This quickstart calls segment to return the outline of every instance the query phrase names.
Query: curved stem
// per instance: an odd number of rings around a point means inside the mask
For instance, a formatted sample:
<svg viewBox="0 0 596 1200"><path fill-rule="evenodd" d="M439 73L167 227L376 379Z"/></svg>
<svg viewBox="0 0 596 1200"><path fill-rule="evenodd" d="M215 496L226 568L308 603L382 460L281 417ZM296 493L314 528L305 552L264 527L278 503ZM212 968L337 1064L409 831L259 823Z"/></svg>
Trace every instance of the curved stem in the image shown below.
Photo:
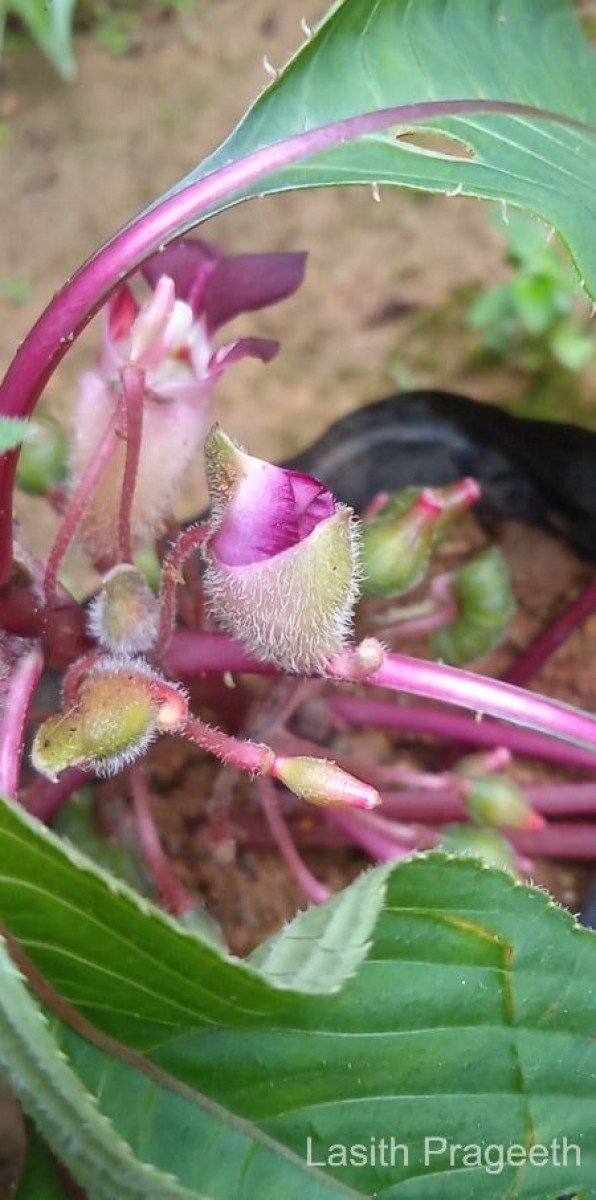
<svg viewBox="0 0 596 1200"><path fill-rule="evenodd" d="M120 372L126 417L126 448L118 526L119 560L124 563L133 563L132 513L142 442L143 418L143 409L145 394L145 373L141 368L130 362Z"/></svg>
<svg viewBox="0 0 596 1200"><path fill-rule="evenodd" d="M26 720L32 697L40 677L43 665L43 656L37 643L21 643L19 648L12 639L8 639L7 663L3 653L2 665L9 673L2 686L0 729L0 794L12 799L17 795L25 737ZM10 651L14 647L15 657Z"/></svg>
<svg viewBox="0 0 596 1200"><path fill-rule="evenodd" d="M103 435L79 482L66 511L47 562L44 583L44 592L47 604L51 605L56 593L58 570L67 551L75 536L88 504L95 491L103 472L113 455L117 444L118 405L116 405Z"/></svg>
<svg viewBox="0 0 596 1200"><path fill-rule="evenodd" d="M569 766L595 771L594 753L571 745L551 740L544 734L505 725L496 720L489 718L480 722L470 717L436 708L405 705L383 700L345 695L330 697L329 708L341 720L357 726L369 725L387 729L412 731L458 742L465 749L471 744L486 746L505 745L514 753L533 758L539 758Z"/></svg>
<svg viewBox="0 0 596 1200"><path fill-rule="evenodd" d="M175 916L181 916L193 907L193 902L176 876L163 850L153 816L145 771L143 767L136 765L130 770L130 780L133 805L140 848L147 868L165 907Z"/></svg>
<svg viewBox="0 0 596 1200"><path fill-rule="evenodd" d="M184 580L182 569L187 559L204 541L209 531L208 523L201 523L190 527L181 534L164 560L162 571L160 598L160 613L157 643L161 657L165 654L169 647L176 619L176 589Z"/></svg>
<svg viewBox="0 0 596 1200"><path fill-rule="evenodd" d="M545 663L576 629L580 627L596 609L596 582L592 581L552 624L538 636L522 654L517 661L504 675L502 679L519 686L524 685L537 674Z"/></svg>
<svg viewBox="0 0 596 1200"><path fill-rule="evenodd" d="M280 810L275 790L269 779L261 778L258 782L259 798L273 838L291 873L311 903L322 904L332 896L331 891L317 880L303 861L295 846Z"/></svg>

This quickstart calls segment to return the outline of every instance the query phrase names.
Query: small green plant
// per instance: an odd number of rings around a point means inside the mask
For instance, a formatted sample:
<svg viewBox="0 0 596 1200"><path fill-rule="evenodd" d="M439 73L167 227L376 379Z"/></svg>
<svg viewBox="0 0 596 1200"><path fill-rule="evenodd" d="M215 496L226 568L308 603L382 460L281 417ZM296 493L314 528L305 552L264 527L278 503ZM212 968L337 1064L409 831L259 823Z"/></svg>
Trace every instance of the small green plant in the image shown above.
<svg viewBox="0 0 596 1200"><path fill-rule="evenodd" d="M77 0L47 0L47 4L40 0L0 0L0 53L2 49L8 17L17 19L34 42L52 63L62 78L67 81L73 80L76 74L76 66L72 45L72 30L74 14Z"/></svg>
<svg viewBox="0 0 596 1200"><path fill-rule="evenodd" d="M506 220L498 213L496 220L505 233L507 262L513 270L510 279L481 293L471 306L467 318L468 328L479 333L486 348L499 359L519 364L525 372L542 373L554 367L562 367L571 372L579 372L595 361L595 347L584 298L580 298L577 278L570 264L561 255L559 248L551 242L544 226L514 210L507 214Z"/></svg>

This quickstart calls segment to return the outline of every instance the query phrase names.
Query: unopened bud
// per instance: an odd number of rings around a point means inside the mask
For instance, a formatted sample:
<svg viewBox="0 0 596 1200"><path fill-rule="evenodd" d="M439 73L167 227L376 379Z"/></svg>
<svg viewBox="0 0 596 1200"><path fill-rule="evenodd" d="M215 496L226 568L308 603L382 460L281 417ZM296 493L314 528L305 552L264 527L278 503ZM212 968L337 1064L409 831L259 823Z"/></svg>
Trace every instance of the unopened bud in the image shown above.
<svg viewBox="0 0 596 1200"><path fill-rule="evenodd" d="M174 732L183 727L188 719L188 699L183 691L160 676L144 663L134 659L128 662L107 658L98 660L83 678L78 689L75 702L64 711L48 718L39 728L32 747L32 763L39 772L54 782L62 771L71 766L83 765L101 775L111 775L138 757L159 733Z"/></svg>
<svg viewBox="0 0 596 1200"><path fill-rule="evenodd" d="M486 655L499 644L506 632L509 622L515 611L515 603L508 568L500 551L494 546L476 556L456 572L453 584L453 593L457 603L458 615L452 623L436 632L432 639L432 649L436 657L454 665L473 661Z"/></svg>
<svg viewBox="0 0 596 1200"><path fill-rule="evenodd" d="M104 578L101 589L93 599L88 614L88 632L103 647L115 654L134 654L149 650L154 646L157 635L159 615L158 601L143 577L133 566L122 564L113 568Z"/></svg>
<svg viewBox="0 0 596 1200"><path fill-rule="evenodd" d="M444 848L456 854L461 853L482 859L488 865L517 875L517 861L514 849L505 839L494 830L463 824L454 824L441 829L441 843Z"/></svg>
<svg viewBox="0 0 596 1200"><path fill-rule="evenodd" d="M461 513L478 499L479 493L478 485L472 479L465 479L449 487L443 488L408 489L394 496L373 519L364 522L362 533L363 578L362 590L364 598L377 598L399 595L415 587L424 577L434 548Z"/></svg>
<svg viewBox="0 0 596 1200"><path fill-rule="evenodd" d="M481 823L497 827L506 827L529 831L536 831L544 827L544 819L530 807L519 787L510 779L501 775L479 775L460 781L459 793L463 803L473 819Z"/></svg>
<svg viewBox="0 0 596 1200"><path fill-rule="evenodd" d="M322 669L342 649L350 633L358 581L358 538L351 508L337 504L325 486L313 477L271 465L243 453L221 430L214 429L205 443L209 491L212 505L211 533L204 549L208 564L203 581L216 622L261 659L272 662L287 670L307 673Z"/></svg>
<svg viewBox="0 0 596 1200"><path fill-rule="evenodd" d="M17 468L17 484L22 491L34 495L46 495L50 489L64 482L67 476L68 441L65 433L57 422L48 416L31 422L28 428L28 435L22 447Z"/></svg>
<svg viewBox="0 0 596 1200"><path fill-rule="evenodd" d="M272 774L294 793L313 805L324 807L370 810L378 806L382 802L376 789L353 777L331 761L312 757L300 756L284 758L278 756L275 761Z"/></svg>

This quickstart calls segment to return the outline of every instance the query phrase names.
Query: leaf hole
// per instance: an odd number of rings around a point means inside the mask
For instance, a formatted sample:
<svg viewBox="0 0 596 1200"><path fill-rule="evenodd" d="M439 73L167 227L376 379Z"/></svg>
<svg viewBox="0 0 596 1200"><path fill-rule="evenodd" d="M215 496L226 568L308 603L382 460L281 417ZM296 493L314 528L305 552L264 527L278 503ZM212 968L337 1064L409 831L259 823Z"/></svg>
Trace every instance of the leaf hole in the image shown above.
<svg viewBox="0 0 596 1200"><path fill-rule="evenodd" d="M397 134L397 140L400 146L415 153L425 154L434 157L469 160L474 160L475 154L471 147L461 140L451 135L430 131L417 130Z"/></svg>

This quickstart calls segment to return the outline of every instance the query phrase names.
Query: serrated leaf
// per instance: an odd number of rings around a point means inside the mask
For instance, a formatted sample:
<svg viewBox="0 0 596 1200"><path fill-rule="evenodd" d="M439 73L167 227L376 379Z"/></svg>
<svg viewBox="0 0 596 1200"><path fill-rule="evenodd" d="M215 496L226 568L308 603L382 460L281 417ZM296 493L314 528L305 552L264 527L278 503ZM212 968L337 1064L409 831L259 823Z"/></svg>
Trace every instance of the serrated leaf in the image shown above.
<svg viewBox="0 0 596 1200"><path fill-rule="evenodd" d="M313 34L256 102L224 144L167 194L173 193L264 146L356 114L428 100L486 99L526 104L596 126L596 77L594 53L581 32L570 0L542 0L539 5L520 0L388 0L344 0L334 5ZM435 148L402 139L407 127L371 134L324 151L274 173L208 209L208 215L242 198L302 187L357 183L395 184L425 190L492 198L525 208L558 230L569 247L589 293L596 294L596 247L593 233L596 210L596 141L593 133L528 116L478 115L440 118L424 123L455 140Z"/></svg>
<svg viewBox="0 0 596 1200"><path fill-rule="evenodd" d="M87 1093L99 1095L101 1109L119 1137L156 1170L176 1172L181 1186L199 1186L217 1200L327 1199L336 1194L412 1200L553 1200L566 1192L596 1197L596 940L545 896L473 861L431 854L379 872L387 891L367 956L339 993L324 996L280 990L206 947L199 977L189 970L185 936L175 926L116 891L95 870L81 871L50 837L8 805L0 814L0 916L50 982L101 1032L90 1037L53 1018L52 1034ZM548 1147L542 1166L503 1165L503 1170L449 1164L448 1149L425 1160L425 1137L445 1138L448 1145ZM126 1060L127 1049L110 1056L105 1033L144 1050L148 1068ZM326 1162L332 1144L365 1146L365 1161ZM380 1139L393 1137L401 1148L391 1164ZM562 1163L562 1137L580 1148ZM308 936L308 917L301 917L297 929ZM299 1164L309 1153L312 1164L304 1175ZM559 1138L558 1158L551 1145Z"/></svg>

